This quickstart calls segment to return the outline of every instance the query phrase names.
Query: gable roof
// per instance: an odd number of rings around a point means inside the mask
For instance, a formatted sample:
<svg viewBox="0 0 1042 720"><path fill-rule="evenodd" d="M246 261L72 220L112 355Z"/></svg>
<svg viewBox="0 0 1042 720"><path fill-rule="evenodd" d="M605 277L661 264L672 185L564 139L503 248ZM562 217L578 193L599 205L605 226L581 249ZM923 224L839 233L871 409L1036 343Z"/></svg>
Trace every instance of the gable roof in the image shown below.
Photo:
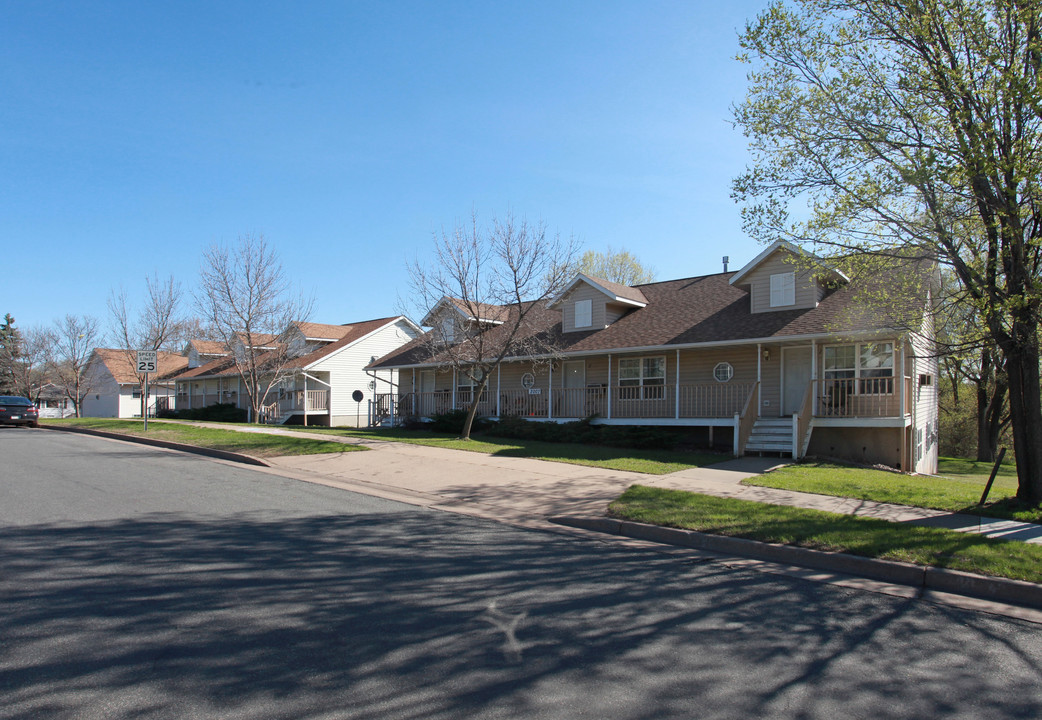
<svg viewBox="0 0 1042 720"><path fill-rule="evenodd" d="M775 339L853 335L884 330L878 314L858 304L854 289L843 286L827 294L816 307L760 313L751 313L749 292L733 284L734 273L715 274L654 283L638 286L648 301L646 307L633 309L604 329L562 333L561 313L543 305L532 309L525 335L543 335L565 355L596 354L732 344L752 343ZM430 348L419 338L371 364L372 369L444 364L449 359L442 355L431 356ZM488 333L504 332L504 328L489 328ZM516 305L508 309L516 314Z"/></svg>
<svg viewBox="0 0 1042 720"><path fill-rule="evenodd" d="M842 272L836 268L826 265L820 257L806 251L792 243L784 240L780 240L771 244L748 263L735 273L729 283L737 285L742 282L746 277L750 273L777 251L786 251L792 254L810 258L835 279L844 282L849 282L849 278Z"/></svg>
<svg viewBox="0 0 1042 720"><path fill-rule="evenodd" d="M587 284L604 294L613 302L638 307L645 307L648 303L647 299L639 287L632 287L579 273L547 306L551 308L558 307L578 284Z"/></svg>
<svg viewBox="0 0 1042 720"><path fill-rule="evenodd" d="M95 348L94 357L105 367L118 384L139 384L140 380L135 367L135 350ZM149 380L160 380L169 379L187 366L189 359L181 354L163 351L158 351L157 355L158 365L158 372L151 376Z"/></svg>
<svg viewBox="0 0 1042 720"><path fill-rule="evenodd" d="M290 359L282 365L285 369L307 369L319 361L353 344L379 329L403 321L419 333L421 328L404 316L393 316L341 325L318 325L318 327L334 327L344 330L342 337L334 342L322 346L307 354ZM200 366L179 374L176 379L181 380L204 377L237 376L234 357L222 357ZM276 358L276 351L272 350L257 357L258 366L263 367L265 363Z"/></svg>
<svg viewBox="0 0 1042 720"><path fill-rule="evenodd" d="M192 339L187 342L186 353L189 349L193 349L200 355L225 355L229 352L223 342L210 340L198 339Z"/></svg>
<svg viewBox="0 0 1042 720"><path fill-rule="evenodd" d="M304 336L308 340L316 340L335 341L340 339L351 332L352 324L340 325L333 325L299 321L296 321L291 324L298 329Z"/></svg>
<svg viewBox="0 0 1042 720"><path fill-rule="evenodd" d="M508 315L508 307L492 304L467 301L447 296L443 296L430 310L420 322L425 326L431 326L439 308L446 307L454 309L464 320L495 325L502 324Z"/></svg>

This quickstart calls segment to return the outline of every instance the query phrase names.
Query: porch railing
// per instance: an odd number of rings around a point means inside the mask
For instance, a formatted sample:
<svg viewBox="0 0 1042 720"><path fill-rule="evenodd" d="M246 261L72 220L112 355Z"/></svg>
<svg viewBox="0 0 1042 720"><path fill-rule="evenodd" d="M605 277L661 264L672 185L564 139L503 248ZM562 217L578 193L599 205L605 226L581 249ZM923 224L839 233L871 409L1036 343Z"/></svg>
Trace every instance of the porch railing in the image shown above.
<svg viewBox="0 0 1042 720"><path fill-rule="evenodd" d="M482 394L478 412L482 416L516 416L534 418L583 418L593 416L630 419L645 418L732 418L737 413L742 413L755 383L709 383L703 384L643 386L591 386L583 388L556 388L551 391L505 390L496 395L491 389ZM397 411L400 416L427 417L448 411L453 407L451 390L430 392L404 393L399 397ZM455 408L462 409L468 407L472 397L471 390L457 390Z"/></svg>
<svg viewBox="0 0 1042 720"><path fill-rule="evenodd" d="M818 397L817 417L858 418L899 417L909 412L911 392L910 378L882 377L884 378L850 378L820 379L813 382L814 391ZM904 406L902 408L898 382L904 381Z"/></svg>
<svg viewBox="0 0 1042 720"><path fill-rule="evenodd" d="M734 453L736 457L743 455L757 417L756 404L760 383L756 382L752 386L740 410L734 414L738 416L735 432Z"/></svg>

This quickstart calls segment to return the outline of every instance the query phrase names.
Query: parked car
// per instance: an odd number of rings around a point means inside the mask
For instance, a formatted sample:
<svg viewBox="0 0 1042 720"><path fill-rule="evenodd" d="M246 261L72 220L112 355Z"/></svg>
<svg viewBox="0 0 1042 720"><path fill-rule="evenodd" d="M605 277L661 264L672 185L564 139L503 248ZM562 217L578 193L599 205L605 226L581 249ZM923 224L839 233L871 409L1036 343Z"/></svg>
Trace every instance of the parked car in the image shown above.
<svg viewBox="0 0 1042 720"><path fill-rule="evenodd" d="M39 412L31 400L25 397L13 396L0 396L0 425L27 425L31 427L38 427Z"/></svg>

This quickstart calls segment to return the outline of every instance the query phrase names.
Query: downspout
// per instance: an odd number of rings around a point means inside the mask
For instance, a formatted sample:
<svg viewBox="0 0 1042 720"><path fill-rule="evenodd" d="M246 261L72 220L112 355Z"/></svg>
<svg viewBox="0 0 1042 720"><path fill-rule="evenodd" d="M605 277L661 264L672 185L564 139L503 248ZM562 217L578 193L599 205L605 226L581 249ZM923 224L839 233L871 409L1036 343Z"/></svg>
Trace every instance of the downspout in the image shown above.
<svg viewBox="0 0 1042 720"><path fill-rule="evenodd" d="M612 370L612 357L610 353L608 355L608 378L607 389L608 393L607 402L607 419L612 419L612 398L613 392L611 372Z"/></svg>
<svg viewBox="0 0 1042 720"><path fill-rule="evenodd" d="M457 369L453 366L452 397L452 402L451 409L456 411L457 399Z"/></svg>

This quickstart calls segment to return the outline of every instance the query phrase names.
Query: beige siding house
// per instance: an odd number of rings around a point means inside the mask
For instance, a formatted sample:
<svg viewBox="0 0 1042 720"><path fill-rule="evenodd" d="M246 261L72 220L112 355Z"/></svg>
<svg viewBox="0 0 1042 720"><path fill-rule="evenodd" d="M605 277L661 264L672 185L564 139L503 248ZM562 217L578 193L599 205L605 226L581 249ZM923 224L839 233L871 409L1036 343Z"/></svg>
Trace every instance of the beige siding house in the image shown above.
<svg viewBox="0 0 1042 720"><path fill-rule="evenodd" d="M835 270L793 262L801 251L786 243L775 243L738 271L627 287L580 275L550 304L533 311L530 332L553 335L557 349L551 357L514 357L500 366L480 399L479 413L492 418L520 416L536 421L566 421L591 417L595 423L687 427L700 430L713 444L728 444L736 455L757 452L841 457L928 473L935 472L937 457L937 370L926 298L914 299L915 329L891 327L860 305L848 278ZM397 371L400 384L390 398L397 418L421 418L469 404L474 388L429 351L429 344L418 339L377 360L370 368ZM476 325L478 332L497 333L495 323Z"/></svg>

